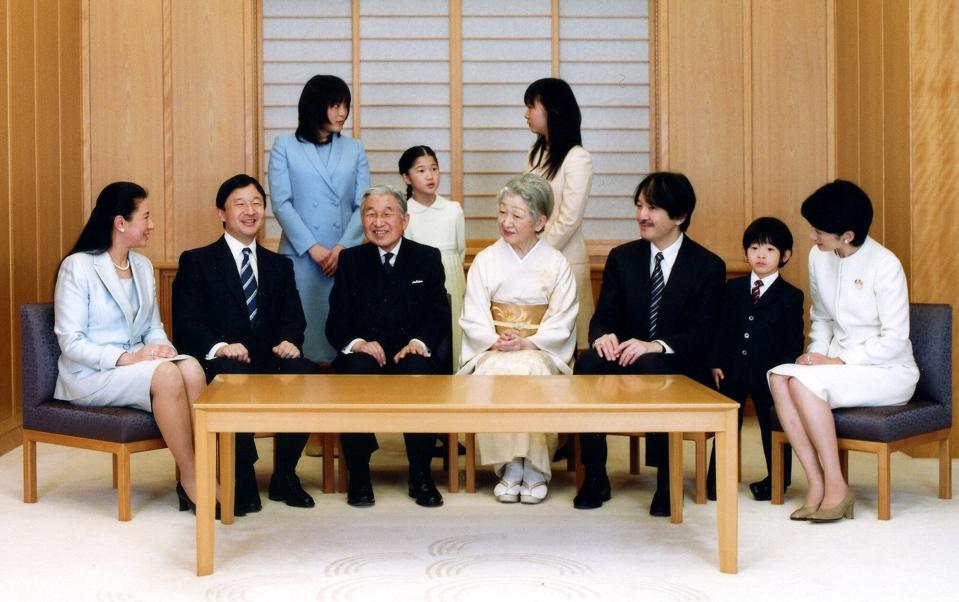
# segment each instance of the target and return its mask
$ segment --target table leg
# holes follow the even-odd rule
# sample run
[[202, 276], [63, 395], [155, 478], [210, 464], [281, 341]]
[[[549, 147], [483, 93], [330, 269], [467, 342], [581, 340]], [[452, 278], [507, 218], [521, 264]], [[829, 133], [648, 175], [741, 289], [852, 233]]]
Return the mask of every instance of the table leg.
[[458, 433], [449, 433], [447, 445], [448, 479], [448, 489], [450, 493], [455, 493], [459, 491], [459, 475], [458, 468], [459, 464], [458, 455]]
[[198, 576], [210, 575], [213, 571], [215, 530], [214, 517], [216, 479], [215, 474], [216, 462], [215, 458], [216, 434], [206, 430], [206, 413], [196, 410], [194, 423], [195, 435], [196, 500], [196, 571]]
[[726, 573], [737, 573], [738, 539], [737, 453], [738, 449], [738, 415], [736, 410], [725, 411], [725, 431], [715, 433], [715, 443], [717, 451], [717, 516], [719, 559], [720, 571]]
[[670, 494], [670, 519], [672, 523], [677, 524], [682, 523], [683, 519], [683, 432], [669, 432], [668, 437], [668, 455]]
[[219, 433], [219, 466], [221, 513], [221, 524], [233, 524], [234, 520], [235, 484], [235, 433]]

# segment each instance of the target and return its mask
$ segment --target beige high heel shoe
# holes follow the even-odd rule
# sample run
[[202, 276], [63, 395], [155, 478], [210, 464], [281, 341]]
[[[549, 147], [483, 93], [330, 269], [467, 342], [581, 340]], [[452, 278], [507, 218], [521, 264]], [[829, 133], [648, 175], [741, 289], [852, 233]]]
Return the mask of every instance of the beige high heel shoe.
[[819, 506], [805, 506], [805, 505], [798, 508], [789, 515], [790, 520], [799, 521], [806, 521], [808, 518], [819, 510]]
[[819, 523], [837, 521], [844, 517], [850, 519], [854, 519], [854, 510], [855, 498], [852, 491], [848, 489], [847, 493], [841, 502], [832, 508], [824, 509], [822, 507], [817, 511], [807, 517], [807, 521]]

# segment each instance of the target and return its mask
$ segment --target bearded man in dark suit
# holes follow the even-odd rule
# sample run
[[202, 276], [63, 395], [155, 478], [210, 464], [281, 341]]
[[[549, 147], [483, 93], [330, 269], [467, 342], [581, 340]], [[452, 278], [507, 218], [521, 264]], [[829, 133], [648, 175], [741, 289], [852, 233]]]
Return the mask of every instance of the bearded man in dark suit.
[[[445, 278], [439, 250], [404, 238], [403, 233], [410, 220], [405, 197], [391, 186], [374, 186], [363, 195], [361, 215], [367, 243], [345, 250], [340, 254], [337, 274], [330, 298], [330, 310], [326, 328], [327, 339], [338, 354], [333, 363], [334, 372], [349, 374], [436, 374], [444, 371], [445, 362], [434, 353], [451, 337], [450, 305], [445, 289]], [[374, 501], [369, 465], [371, 455], [378, 447], [375, 436], [368, 433], [343, 433], [341, 439], [349, 475], [348, 504], [357, 507], [372, 506]], [[429, 472], [435, 434], [404, 434], [409, 466], [409, 494], [420, 506], [435, 507], [444, 503]]]
[[[316, 364], [302, 357], [301, 350], [306, 325], [290, 259], [257, 245], [256, 238], [264, 221], [265, 193], [259, 182], [249, 175], [239, 174], [224, 182], [217, 193], [216, 207], [224, 228], [224, 235], [210, 245], [182, 253], [173, 287], [173, 329], [176, 348], [199, 359], [209, 380], [221, 373], [266, 374], [303, 374], [316, 372]], [[269, 498], [296, 507], [314, 507], [314, 500], [301, 486], [295, 468], [307, 440], [308, 434], [276, 434], [276, 460], [269, 488]], [[262, 509], [254, 469], [257, 454], [252, 433], [238, 433], [236, 437], [236, 475], [235, 516], [241, 516]]]
[[[589, 338], [591, 348], [577, 360], [573, 371], [578, 374], [684, 374], [704, 383], [710, 381], [709, 353], [713, 330], [717, 327], [725, 276], [725, 264], [720, 258], [685, 235], [697, 200], [693, 188], [686, 176], [676, 173], [658, 172], [647, 175], [639, 184], [633, 197], [642, 239], [613, 248], [608, 257], [596, 311], [591, 320]], [[585, 480], [574, 500], [574, 506], [581, 509], [598, 508], [612, 496], [606, 469], [607, 450], [605, 434], [581, 434]], [[670, 516], [667, 440], [665, 433], [652, 433], [647, 436], [647, 464], [658, 467], [657, 486], [650, 508], [652, 516]]]

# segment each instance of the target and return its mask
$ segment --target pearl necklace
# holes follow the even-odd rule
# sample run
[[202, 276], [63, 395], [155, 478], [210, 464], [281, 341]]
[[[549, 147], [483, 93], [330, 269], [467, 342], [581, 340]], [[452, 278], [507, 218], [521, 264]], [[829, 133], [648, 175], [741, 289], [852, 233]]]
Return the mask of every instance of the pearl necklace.
[[128, 257], [125, 265], [119, 265], [115, 263], [111, 262], [118, 270], [123, 271], [129, 270], [130, 266], [129, 258]]

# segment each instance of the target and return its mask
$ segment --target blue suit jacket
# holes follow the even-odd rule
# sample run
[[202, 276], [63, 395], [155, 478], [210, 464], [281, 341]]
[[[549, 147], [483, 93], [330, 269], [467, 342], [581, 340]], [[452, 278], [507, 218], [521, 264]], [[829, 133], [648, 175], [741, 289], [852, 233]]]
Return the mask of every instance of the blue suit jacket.
[[118, 358], [125, 352], [133, 353], [146, 344], [162, 344], [172, 346], [164, 331], [157, 306], [153, 267], [149, 258], [131, 251], [129, 257], [140, 305], [135, 315], [123, 290], [109, 255], [105, 252], [100, 254], [76, 253], [64, 258], [59, 270], [54, 297], [55, 331], [62, 352], [58, 362], [59, 371], [54, 398], [70, 401], [87, 396], [103, 387], [105, 373], [115, 368]]
[[283, 230], [278, 250], [281, 254], [301, 256], [314, 244], [318, 243], [328, 248], [339, 244], [347, 248], [359, 244], [362, 239], [362, 224], [358, 209], [363, 195], [370, 185], [369, 168], [362, 143], [346, 136], [333, 136], [328, 164], [324, 166], [318, 157], [316, 145], [297, 140], [294, 134], [277, 137], [272, 148], [269, 164], [269, 184], [274, 213]]

